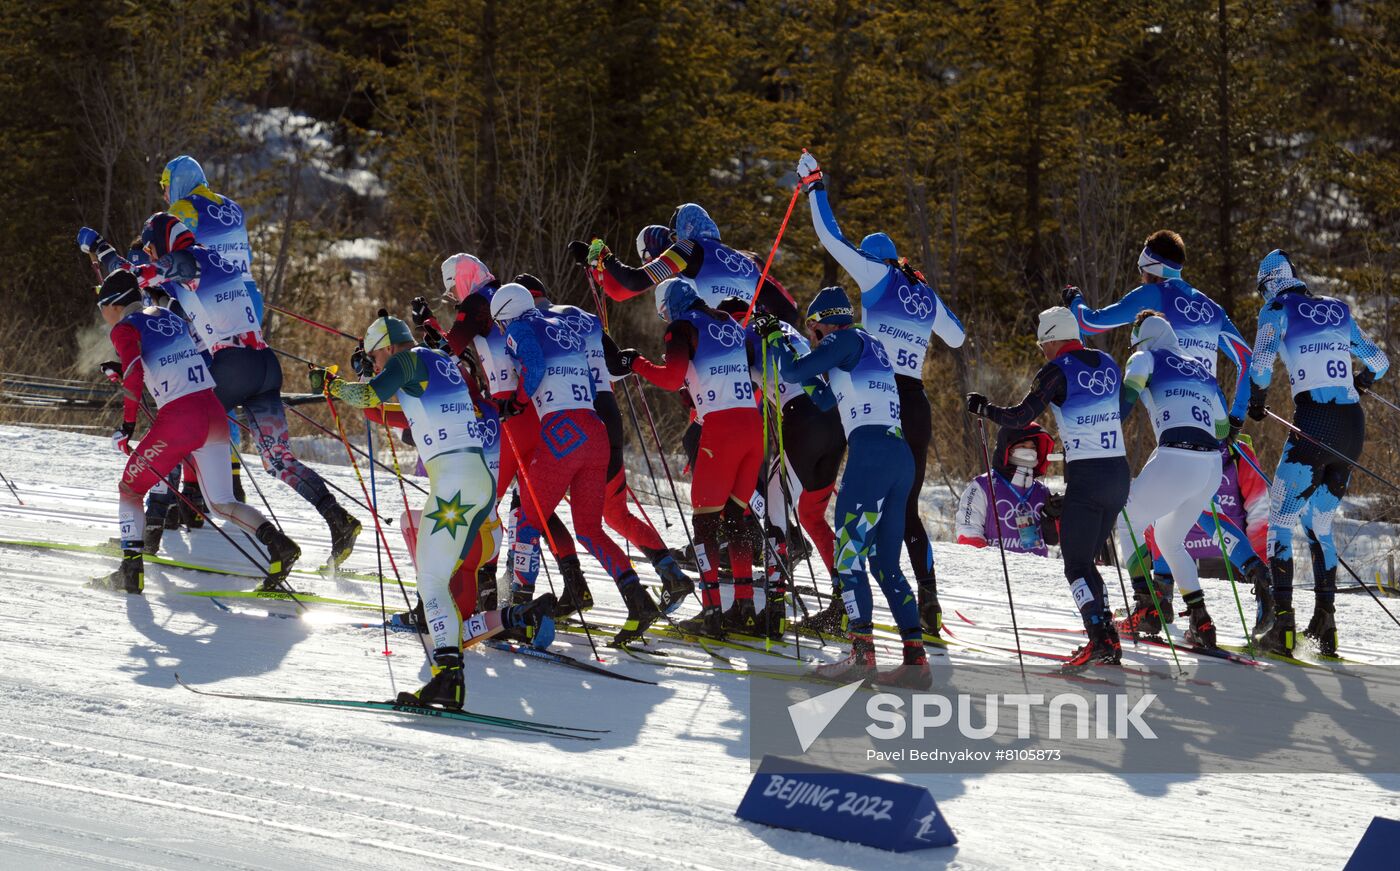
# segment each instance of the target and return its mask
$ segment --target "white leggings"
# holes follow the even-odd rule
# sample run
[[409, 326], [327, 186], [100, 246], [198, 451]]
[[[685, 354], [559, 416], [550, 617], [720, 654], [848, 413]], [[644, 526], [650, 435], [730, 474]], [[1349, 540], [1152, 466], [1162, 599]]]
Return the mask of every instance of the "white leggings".
[[420, 515], [415, 554], [418, 588], [435, 648], [460, 647], [463, 620], [450, 593], [450, 580], [459, 562], [466, 556], [494, 502], [495, 483], [480, 451], [460, 451], [437, 456], [425, 462], [430, 482], [430, 491]]
[[[1200, 517], [1203, 507], [1209, 504], [1219, 488], [1222, 472], [1222, 461], [1219, 451], [1196, 451], [1178, 448], [1157, 447], [1133, 482], [1125, 509], [1129, 526], [1139, 545], [1144, 544], [1143, 533], [1148, 526], [1154, 526], [1156, 542], [1183, 594], [1201, 590], [1196, 564], [1185, 548], [1186, 537]], [[1120, 553], [1130, 556], [1134, 551], [1133, 540], [1120, 515], [1117, 525]]]

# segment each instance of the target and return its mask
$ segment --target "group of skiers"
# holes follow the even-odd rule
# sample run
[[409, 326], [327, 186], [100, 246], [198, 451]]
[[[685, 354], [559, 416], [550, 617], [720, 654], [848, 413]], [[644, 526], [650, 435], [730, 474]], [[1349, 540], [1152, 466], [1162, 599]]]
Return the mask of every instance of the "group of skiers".
[[[839, 286], [818, 291], [801, 316], [786, 289], [764, 274], [755, 255], [729, 246], [704, 208], [689, 202], [636, 237], [640, 266], [625, 265], [600, 239], [568, 245], [593, 290], [596, 312], [553, 303], [543, 282], [528, 273], [502, 283], [478, 257], [460, 252], [442, 261], [442, 280], [455, 317], [445, 327], [424, 296], [411, 301], [411, 325], [381, 309], [350, 361], [358, 381], [312, 366], [312, 389], [406, 433], [430, 482], [426, 503], [402, 519], [422, 597], [417, 615], [403, 615], [431, 638], [432, 679], [400, 703], [462, 707], [462, 648], [504, 630], [543, 648], [559, 620], [593, 606], [574, 540], [602, 564], [628, 609], [614, 644], [629, 644], [695, 594], [700, 613], [676, 624], [683, 632], [715, 637], [733, 633], [780, 638], [790, 629], [789, 512], [807, 534], [835, 584], [830, 608], [807, 617], [798, 629], [846, 631], [851, 653], [815, 670], [819, 678], [921, 688], [931, 683], [925, 648], [943, 631], [933, 552], [918, 506], [933, 423], [922, 374], [932, 335], [953, 349], [965, 341], [961, 322], [883, 232], [849, 242], [833, 217], [816, 158], [804, 151], [796, 166], [818, 238], [857, 286], [857, 300]], [[1121, 659], [1120, 631], [1153, 635], [1174, 618], [1173, 587], [1181, 585], [1190, 645], [1216, 646], [1195, 560], [1213, 552], [1250, 583], [1260, 600], [1259, 634], [1266, 649], [1289, 653], [1295, 644], [1291, 527], [1301, 518], [1312, 550], [1317, 601], [1307, 632], [1333, 655], [1336, 554], [1329, 528], [1365, 434], [1359, 397], [1389, 365], [1340, 300], [1311, 294], [1282, 250], [1264, 257], [1257, 280], [1264, 304], [1252, 350], [1217, 304], [1181, 279], [1186, 250], [1178, 234], [1163, 229], [1148, 237], [1137, 263], [1143, 284], [1106, 309], [1091, 310], [1075, 287], [1040, 315], [1036, 339], [1047, 360], [1021, 403], [1006, 408], [969, 393], [966, 410], [1001, 426], [988, 472], [971, 482], [957, 509], [958, 542], [1043, 555], [1056, 543], [1089, 639], [1064, 666], [1071, 671]], [[169, 208], [152, 215], [125, 254], [87, 227], [77, 237], [103, 275], [97, 300], [120, 360], [103, 368], [126, 392], [119, 445], [130, 454], [120, 483], [122, 567], [93, 585], [140, 593], [144, 554], [157, 548], [166, 510], [192, 524], [206, 511], [242, 527], [266, 548], [268, 588], [278, 588], [301, 551], [234, 489], [239, 427], [250, 430], [267, 469], [316, 506], [330, 526], [333, 564], [347, 557], [361, 526], [288, 447], [278, 359], [261, 337], [262, 298], [252, 278], [246, 228], [237, 203], [210, 190], [197, 161], [181, 155], [161, 177]], [[623, 419], [614, 392], [631, 376], [682, 395], [693, 413], [683, 443], [691, 469], [689, 551], [673, 552], [646, 518], [632, 513], [623, 463]], [[1281, 355], [1289, 370], [1299, 433], [1289, 440], [1271, 486], [1241, 431], [1244, 416], [1263, 419], [1274, 361]], [[625, 301], [650, 291], [664, 327], [659, 361], [612, 342], [603, 299]], [[871, 573], [885, 595], [903, 643], [903, 664], [883, 672], [876, 665]], [[1135, 605], [1115, 624], [1099, 570], [1111, 534], [1133, 579]], [[1135, 478], [1127, 465], [1122, 420], [1141, 399], [1159, 443]], [[1133, 353], [1122, 367], [1081, 337], [1130, 324]], [[1055, 439], [1035, 422], [1048, 408], [1055, 418], [1065, 461], [1063, 496], [1043, 484]], [[544, 539], [565, 580], [561, 596], [535, 593]], [[662, 584], [655, 600], [606, 524], [652, 564]], [[1238, 368], [1234, 399], [1228, 406], [1215, 376], [1218, 350]], [[157, 407], [138, 446], [130, 446], [145, 385]], [[514, 483], [512, 540], [505, 545], [497, 505]], [[509, 584], [499, 585], [496, 564], [504, 545]], [[142, 496], [163, 487], [163, 496], [142, 516]], [[732, 579], [726, 608], [719, 574], [726, 563]], [[572, 530], [554, 511], [568, 497]]]

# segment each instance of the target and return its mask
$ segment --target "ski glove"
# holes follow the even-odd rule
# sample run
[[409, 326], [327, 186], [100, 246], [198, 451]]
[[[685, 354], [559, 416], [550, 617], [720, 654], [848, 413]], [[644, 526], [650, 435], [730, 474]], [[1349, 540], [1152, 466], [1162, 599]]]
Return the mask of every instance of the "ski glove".
[[818, 163], [814, 156], [804, 150], [797, 164], [796, 171], [803, 191], [808, 193], [822, 187], [823, 175]]
[[595, 238], [588, 246], [586, 264], [601, 269], [603, 260], [610, 252], [603, 240], [599, 238]]
[[415, 326], [422, 329], [429, 320], [435, 320], [433, 313], [424, 297], [419, 296], [413, 299], [411, 305], [411, 319]]
[[969, 414], [976, 416], [985, 417], [990, 403], [988, 399], [979, 393], [967, 393], [966, 400], [966, 407]]
[[357, 347], [350, 360], [351, 369], [359, 376], [363, 378], [372, 377], [374, 373], [374, 365], [368, 354], [365, 350], [362, 341]]
[[1243, 427], [1244, 422], [1241, 418], [1231, 415], [1227, 417], [1229, 424], [1229, 433], [1227, 437], [1227, 443], [1231, 443], [1235, 441]]
[[117, 361], [105, 361], [99, 365], [99, 369], [108, 380], [114, 383], [120, 383], [122, 372], [121, 364]]
[[98, 232], [88, 227], [81, 227], [77, 234], [76, 243], [82, 252], [90, 254], [102, 247], [104, 241]]
[[1359, 393], [1363, 394], [1369, 391], [1375, 380], [1375, 374], [1364, 367], [1355, 372], [1353, 380], [1354, 387]]
[[569, 242], [566, 248], [567, 253], [570, 259], [581, 266], [586, 266], [588, 261], [589, 245], [586, 243], [578, 240], [574, 240]]
[[1267, 392], [1267, 388], [1262, 388], [1257, 385], [1253, 385], [1250, 398], [1247, 409], [1248, 416], [1253, 420], [1258, 421], [1262, 421], [1266, 415]]
[[1063, 494], [1055, 494], [1051, 493], [1048, 497], [1045, 504], [1042, 509], [1041, 513], [1043, 518], [1052, 519], [1057, 519], [1062, 516]]
[[513, 417], [525, 411], [526, 406], [518, 401], [513, 395], [500, 399], [496, 400], [497, 407], [500, 419], [503, 421]]
[[606, 361], [611, 375], [618, 376], [624, 376], [632, 373], [634, 363], [642, 355], [635, 348], [619, 349], [616, 356]]
[[312, 391], [319, 394], [325, 394], [328, 384], [336, 378], [334, 373], [325, 368], [309, 366], [309, 375]]
[[1082, 292], [1077, 286], [1071, 285], [1067, 285], [1061, 290], [1062, 304], [1067, 308], [1072, 308], [1075, 302], [1082, 298]]
[[762, 314], [754, 318], [752, 322], [754, 329], [765, 342], [772, 342], [782, 337], [781, 323], [778, 318], [770, 314]]
[[118, 431], [113, 433], [111, 438], [115, 448], [123, 453], [128, 455], [132, 453], [132, 448], [129, 443], [130, 440], [134, 434], [135, 421], [124, 421]]

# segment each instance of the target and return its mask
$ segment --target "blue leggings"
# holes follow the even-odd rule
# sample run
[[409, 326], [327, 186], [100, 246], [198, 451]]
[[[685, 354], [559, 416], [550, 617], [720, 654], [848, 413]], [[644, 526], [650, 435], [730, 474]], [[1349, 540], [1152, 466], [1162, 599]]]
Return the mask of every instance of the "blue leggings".
[[907, 442], [895, 432], [877, 425], [858, 428], [849, 435], [847, 464], [838, 488], [835, 505], [836, 533], [835, 563], [842, 597], [853, 633], [870, 633], [873, 628], [873, 598], [866, 568], [872, 570], [887, 599], [904, 641], [919, 641], [922, 637], [916, 598], [899, 564], [905, 529], [904, 515], [914, 477], [914, 461]]

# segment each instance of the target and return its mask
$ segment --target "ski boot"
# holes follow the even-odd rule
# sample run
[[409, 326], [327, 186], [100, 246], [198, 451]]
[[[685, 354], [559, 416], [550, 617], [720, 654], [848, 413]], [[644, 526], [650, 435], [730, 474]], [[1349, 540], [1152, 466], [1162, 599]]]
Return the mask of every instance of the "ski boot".
[[1081, 672], [1096, 664], [1118, 664], [1121, 660], [1121, 643], [1116, 630], [1110, 621], [1102, 621], [1088, 626], [1088, 642], [1076, 650], [1060, 667], [1060, 673], [1072, 674]]
[[420, 597], [411, 611], [395, 613], [389, 620], [388, 624], [390, 628], [412, 630], [424, 635], [428, 634], [427, 623], [423, 603]]
[[695, 589], [693, 581], [688, 577], [669, 553], [664, 553], [652, 562], [662, 582], [662, 590], [659, 597], [659, 605], [663, 613], [669, 615], [675, 612]]
[[357, 538], [362, 530], [362, 524], [337, 503], [332, 502], [322, 515], [329, 526], [332, 540], [329, 564], [337, 567], [350, 556]]
[[1205, 605], [1203, 592], [1197, 591], [1183, 595], [1183, 601], [1188, 609], [1181, 615], [1189, 617], [1190, 624], [1185, 634], [1186, 645], [1210, 650], [1216, 648], [1216, 629]]
[[142, 552], [146, 555], [154, 555], [158, 553], [166, 525], [161, 521], [146, 523], [143, 530], [143, 541]]
[[752, 598], [736, 598], [728, 611], [725, 612], [723, 618], [726, 631], [753, 636], [759, 633], [757, 616]]
[[1257, 638], [1267, 633], [1273, 621], [1275, 608], [1269, 571], [1267, 565], [1261, 560], [1252, 557], [1242, 569], [1245, 580], [1251, 584], [1256, 602], [1256, 622], [1251, 632], [1252, 636]]
[[902, 665], [889, 671], [877, 673], [875, 681], [878, 685], [920, 690], [931, 689], [932, 677], [923, 643], [919, 641], [905, 641], [903, 647], [904, 661]]
[[845, 659], [818, 666], [810, 674], [818, 680], [844, 683], [855, 680], [875, 679], [878, 674], [872, 634], [852, 632], [848, 635], [851, 642], [851, 651]]
[[191, 530], [203, 527], [208, 510], [198, 482], [185, 482], [182, 486], [180, 493], [182, 497], [172, 507], [177, 513], [178, 524]]
[[787, 617], [788, 601], [786, 596], [775, 593], [766, 601], [763, 611], [757, 614], [757, 629], [760, 635], [774, 641], [781, 641], [785, 635], [788, 623]]
[[1334, 605], [1317, 602], [1312, 617], [1303, 635], [1317, 642], [1319, 655], [1329, 657], [1337, 657], [1337, 634], [1335, 620]]
[[828, 604], [823, 610], [803, 620], [797, 627], [798, 631], [813, 635], [836, 634], [842, 631], [847, 614], [841, 599], [834, 595], [829, 598]]
[[919, 615], [925, 641], [941, 642], [941, 632], [943, 623], [941, 606], [937, 596], [936, 583], [930, 579], [920, 583], [917, 591]]
[[686, 635], [707, 637], [719, 640], [725, 639], [724, 614], [720, 607], [716, 605], [704, 607], [698, 615], [676, 624], [676, 629]]
[[257, 589], [261, 591], [284, 591], [286, 578], [301, 554], [299, 546], [269, 521], [262, 524], [256, 531], [256, 538], [268, 551], [269, 565], [267, 571], [267, 577]]
[[433, 653], [432, 676], [428, 682], [415, 693], [400, 691], [393, 704], [404, 706], [427, 707], [453, 711], [462, 711], [465, 698], [465, 687], [461, 653], [458, 647], [437, 648]]
[[92, 579], [84, 585], [89, 588], [132, 594], [142, 594], [144, 587], [143, 554], [140, 550], [124, 550], [121, 564], [117, 570], [105, 576]]
[[581, 610], [586, 611], [593, 607], [594, 601], [584, 575], [577, 554], [557, 559], [563, 582], [563, 594], [556, 604], [552, 617], [558, 619], [575, 614]]
[[557, 605], [555, 597], [552, 593], [546, 593], [526, 604], [513, 606], [504, 610], [502, 622], [508, 630], [516, 630], [521, 632], [526, 642], [537, 649], [543, 650], [549, 647], [555, 636], [554, 620], [551, 616]]
[[1267, 652], [1277, 653], [1291, 657], [1296, 639], [1296, 627], [1294, 614], [1291, 608], [1277, 609], [1269, 629], [1257, 640], [1261, 649]]
[[645, 631], [662, 615], [646, 589], [640, 582], [634, 572], [629, 571], [618, 580], [618, 586], [628, 610], [626, 619], [621, 630], [613, 637], [612, 646], [624, 646], [632, 641], [641, 639]]
[[[1134, 588], [1133, 611], [1121, 620], [1115, 622], [1115, 631], [1139, 637], [1158, 636], [1162, 630], [1162, 614], [1171, 616], [1171, 581], [1163, 576], [1157, 575], [1150, 581], [1156, 592], [1156, 603], [1153, 598], [1153, 590]], [[1158, 613], [1158, 602], [1161, 606], [1162, 612]]]

